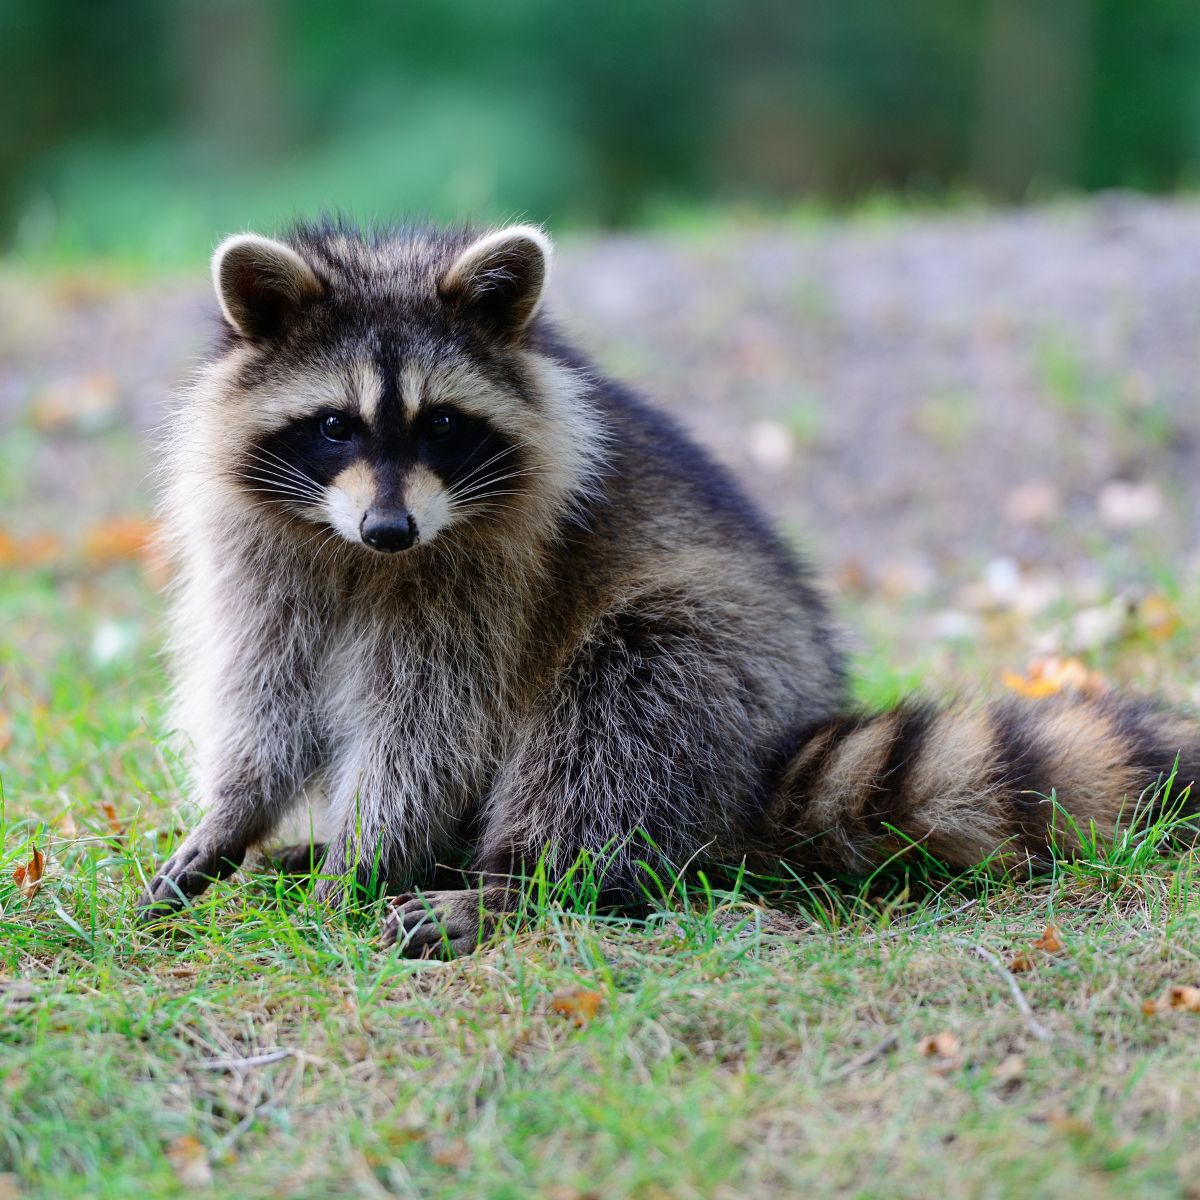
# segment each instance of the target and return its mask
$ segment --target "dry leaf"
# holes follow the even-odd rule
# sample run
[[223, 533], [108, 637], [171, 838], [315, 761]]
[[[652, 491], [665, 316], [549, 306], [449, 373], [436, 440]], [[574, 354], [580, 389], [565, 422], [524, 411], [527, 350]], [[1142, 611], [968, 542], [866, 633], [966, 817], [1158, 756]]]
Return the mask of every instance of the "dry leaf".
[[62, 558], [64, 553], [64, 543], [56, 533], [48, 532], [31, 534], [24, 537], [19, 537], [0, 529], [0, 567], [12, 567], [25, 568], [45, 566]]
[[126, 831], [126, 825], [119, 820], [115, 806], [111, 802], [105, 801], [101, 803], [101, 807], [110, 829], [112, 835], [118, 838], [123, 837]]
[[28, 536], [15, 543], [13, 565], [28, 568], [42, 567], [63, 559], [64, 547], [61, 537], [53, 533], [46, 532]]
[[1032, 699], [1041, 699], [1056, 694], [1059, 689], [1053, 683], [1043, 680], [1031, 679], [1008, 670], [1004, 670], [1001, 674], [1001, 682], [1012, 691], [1024, 697]]
[[576, 988], [561, 990], [553, 994], [549, 1005], [550, 1011], [569, 1020], [578, 1028], [585, 1026], [596, 1016], [603, 1002], [602, 994], [591, 989]]
[[1135, 615], [1138, 622], [1153, 639], [1160, 640], [1167, 640], [1182, 626], [1182, 619], [1177, 609], [1162, 594], [1154, 593], [1144, 598], [1137, 606]]
[[1063, 658], [1051, 656], [1031, 660], [1024, 677], [1008, 670], [1002, 672], [1001, 679], [1005, 686], [1025, 698], [1040, 699], [1065, 692], [1074, 693], [1092, 700], [1108, 691], [1108, 683], [1101, 674], [1091, 670], [1077, 658]]
[[68, 810], [61, 815], [57, 823], [59, 832], [64, 839], [72, 840], [76, 839], [79, 835], [78, 827], [72, 813]]
[[1182, 1010], [1190, 1012], [1200, 1012], [1200, 988], [1192, 986], [1181, 986], [1177, 985], [1169, 988], [1167, 994], [1168, 1004], [1171, 1009]]
[[1048, 924], [1042, 936], [1032, 944], [1032, 948], [1053, 954], [1061, 952], [1064, 948], [1058, 928], [1053, 924]]
[[1009, 961], [1009, 969], [1014, 972], [1026, 972], [1033, 969], [1037, 960], [1033, 952], [1041, 952], [1047, 954], [1057, 954], [1065, 949], [1058, 928], [1052, 924], [1047, 924], [1042, 936], [1033, 942], [1028, 951], [1020, 951]]
[[921, 1056], [931, 1059], [933, 1068], [938, 1074], [944, 1074], [962, 1065], [961, 1044], [957, 1036], [949, 1032], [945, 1031], [921, 1039], [916, 1046]]
[[1182, 1011], [1192, 1013], [1200, 1013], [1200, 987], [1185, 985], [1171, 985], [1158, 998], [1145, 1000], [1142, 1005], [1142, 1010], [1145, 1015], [1149, 1016], [1168, 1011]]
[[153, 545], [157, 532], [156, 526], [150, 521], [142, 517], [123, 517], [98, 523], [90, 527], [85, 536], [83, 551], [85, 559], [93, 566], [102, 566], [121, 561], [143, 558]]
[[16, 868], [13, 873], [13, 878], [22, 896], [28, 900], [32, 900], [40, 890], [45, 862], [44, 855], [38, 848], [34, 847], [28, 864]]
[[13, 1173], [3, 1172], [0, 1176], [0, 1200], [18, 1200], [25, 1195], [17, 1175]]
[[0, 712], [0, 754], [8, 749], [12, 742], [12, 726], [11, 719], [6, 713]]
[[957, 1054], [960, 1049], [959, 1039], [952, 1033], [946, 1031], [923, 1038], [918, 1044], [919, 1052], [926, 1057], [950, 1057]]
[[212, 1184], [212, 1173], [206, 1150], [202, 1144], [195, 1136], [183, 1135], [172, 1140], [166, 1147], [166, 1155], [180, 1182], [187, 1187], [206, 1187]]

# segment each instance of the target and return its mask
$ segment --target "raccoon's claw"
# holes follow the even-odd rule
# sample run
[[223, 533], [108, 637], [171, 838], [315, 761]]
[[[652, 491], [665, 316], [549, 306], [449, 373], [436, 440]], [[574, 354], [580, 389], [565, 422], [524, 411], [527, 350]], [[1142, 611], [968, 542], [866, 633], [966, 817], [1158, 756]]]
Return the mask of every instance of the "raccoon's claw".
[[383, 942], [385, 946], [399, 944], [403, 955], [410, 958], [455, 957], [471, 953], [478, 947], [487, 922], [489, 893], [470, 889], [390, 897], [383, 925]]
[[242, 864], [246, 849], [218, 843], [193, 833], [157, 873], [138, 902], [138, 919], [144, 921], [150, 921], [182, 908], [191, 899], [203, 892], [211, 882], [228, 877]]

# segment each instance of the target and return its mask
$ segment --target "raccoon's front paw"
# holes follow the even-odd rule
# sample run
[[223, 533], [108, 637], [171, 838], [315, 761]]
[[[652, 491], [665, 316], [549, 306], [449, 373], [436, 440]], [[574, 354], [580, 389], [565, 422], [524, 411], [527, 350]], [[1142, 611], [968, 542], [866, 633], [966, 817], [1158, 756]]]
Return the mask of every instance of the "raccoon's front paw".
[[400, 944], [402, 955], [412, 958], [444, 957], [451, 958], [471, 953], [494, 927], [494, 917], [504, 910], [508, 892], [500, 888], [487, 888], [430, 892], [389, 898], [383, 925], [383, 945]]
[[241, 865], [246, 853], [245, 845], [199, 828], [186, 838], [183, 844], [158, 872], [137, 903], [139, 920], [152, 920], [181, 908], [191, 899], [203, 892], [211, 882], [228, 877]]

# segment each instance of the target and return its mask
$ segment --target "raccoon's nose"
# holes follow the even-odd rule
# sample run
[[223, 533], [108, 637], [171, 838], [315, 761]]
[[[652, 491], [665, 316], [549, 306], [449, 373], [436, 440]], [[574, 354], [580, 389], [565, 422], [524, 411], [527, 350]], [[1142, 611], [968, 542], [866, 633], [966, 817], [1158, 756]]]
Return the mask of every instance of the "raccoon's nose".
[[363, 542], [375, 550], [388, 553], [407, 550], [416, 542], [418, 533], [416, 522], [411, 514], [402, 509], [371, 509], [364, 516], [360, 530]]

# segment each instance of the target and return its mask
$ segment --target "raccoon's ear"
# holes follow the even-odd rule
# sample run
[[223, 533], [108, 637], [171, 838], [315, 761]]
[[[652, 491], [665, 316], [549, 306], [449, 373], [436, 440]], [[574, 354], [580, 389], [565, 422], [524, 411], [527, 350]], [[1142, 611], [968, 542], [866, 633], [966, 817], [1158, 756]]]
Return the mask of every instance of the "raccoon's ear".
[[471, 316], [491, 332], [504, 336], [517, 337], [524, 331], [536, 312], [548, 278], [553, 245], [545, 233], [534, 226], [516, 225], [494, 232], [479, 239], [462, 252], [439, 282], [439, 294], [448, 302], [464, 306]]
[[273, 337], [280, 332], [291, 315], [324, 293], [322, 285], [310, 267], [294, 250], [280, 242], [254, 234], [240, 234], [228, 238], [217, 247], [212, 259], [213, 283], [223, 315], [235, 331], [250, 339]]

